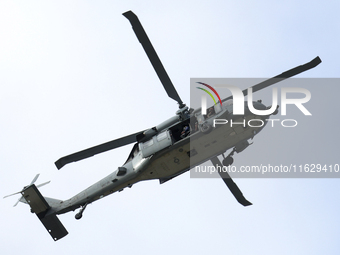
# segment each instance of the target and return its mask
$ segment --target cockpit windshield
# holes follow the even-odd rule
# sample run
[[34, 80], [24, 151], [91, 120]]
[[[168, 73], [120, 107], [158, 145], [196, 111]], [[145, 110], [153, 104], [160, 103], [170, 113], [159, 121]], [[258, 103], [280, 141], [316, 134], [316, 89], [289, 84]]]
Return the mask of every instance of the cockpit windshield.
[[225, 106], [229, 106], [233, 104], [233, 99], [231, 99], [227, 100], [224, 104]]
[[138, 154], [139, 150], [139, 147], [137, 142], [132, 149], [126, 162], [124, 163], [126, 163], [130, 161]]

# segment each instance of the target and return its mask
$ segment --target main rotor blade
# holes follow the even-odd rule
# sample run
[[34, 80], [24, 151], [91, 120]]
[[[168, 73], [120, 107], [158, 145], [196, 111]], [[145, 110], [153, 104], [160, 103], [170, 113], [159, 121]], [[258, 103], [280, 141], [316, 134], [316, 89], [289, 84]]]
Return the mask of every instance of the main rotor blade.
[[[321, 63], [321, 59], [318, 56], [311, 61], [303, 65], [298, 66], [280, 74], [274, 77], [264, 81], [256, 85], [252, 86], [253, 92], [253, 93], [260, 90], [279, 82], [286, 79], [291, 77], [315, 67], [319, 64]], [[226, 98], [221, 101], [224, 102], [228, 100], [233, 98], [233, 96], [230, 96]], [[246, 89], [242, 91], [245, 97], [248, 93], [248, 89]]]
[[107, 142], [103, 144], [99, 145], [80, 151], [61, 158], [55, 162], [56, 168], [60, 169], [65, 165], [69, 163], [74, 162], [91, 157], [97, 154], [123, 146], [137, 141], [136, 136], [143, 133], [145, 131], [141, 131], [118, 139]]
[[[231, 178], [228, 172], [222, 172], [218, 171], [221, 177], [227, 186], [238, 202], [244, 206], [248, 206], [253, 204], [247, 200], [243, 195], [241, 191], [236, 184]], [[216, 156], [210, 159], [212, 163], [214, 166], [219, 165], [221, 170], [222, 168], [223, 170], [223, 166], [219, 159]]]
[[130, 22], [135, 33], [139, 41], [142, 45], [151, 63], [168, 95], [171, 98], [178, 102], [181, 109], [184, 105], [176, 90], [169, 77], [154, 48], [151, 43], [147, 35], [138, 18], [131, 10], [122, 14], [130, 21]]

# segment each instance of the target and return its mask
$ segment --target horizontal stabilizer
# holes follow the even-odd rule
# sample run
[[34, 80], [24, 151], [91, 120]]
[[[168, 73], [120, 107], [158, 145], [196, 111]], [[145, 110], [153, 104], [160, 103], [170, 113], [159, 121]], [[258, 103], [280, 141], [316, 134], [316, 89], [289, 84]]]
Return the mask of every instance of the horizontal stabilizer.
[[52, 215], [49, 215], [40, 219], [38, 215], [38, 217], [41, 221], [43, 225], [44, 225], [46, 229], [50, 234], [52, 238], [56, 241], [62, 238], [68, 234], [68, 232], [55, 214], [50, 214]]
[[58, 218], [55, 213], [47, 214], [51, 208], [50, 206], [34, 184], [32, 184], [23, 190], [21, 193], [24, 198], [31, 208], [32, 212], [34, 212], [45, 227], [53, 239], [56, 241], [69, 234]]

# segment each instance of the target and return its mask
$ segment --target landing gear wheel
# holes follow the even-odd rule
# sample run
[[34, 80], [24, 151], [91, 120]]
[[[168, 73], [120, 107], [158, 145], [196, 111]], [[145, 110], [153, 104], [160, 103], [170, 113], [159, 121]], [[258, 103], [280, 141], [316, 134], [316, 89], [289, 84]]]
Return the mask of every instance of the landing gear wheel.
[[225, 160], [224, 158], [222, 162], [224, 166], [227, 166], [225, 167], [232, 165], [234, 161], [233, 157], [229, 156], [225, 158]]
[[86, 203], [75, 216], [75, 220], [76, 219], [78, 220], [82, 218], [84, 210], [85, 210], [88, 204]]
[[75, 219], [79, 220], [80, 219], [82, 218], [82, 213], [78, 213], [75, 215]]

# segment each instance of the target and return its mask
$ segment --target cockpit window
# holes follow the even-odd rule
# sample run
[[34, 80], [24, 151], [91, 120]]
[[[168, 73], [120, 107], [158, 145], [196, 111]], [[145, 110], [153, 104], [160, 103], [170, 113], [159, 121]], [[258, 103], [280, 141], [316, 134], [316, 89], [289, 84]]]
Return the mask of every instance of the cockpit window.
[[207, 113], [206, 118], [209, 118], [215, 115], [215, 113], [214, 106], [211, 107], [207, 109]]
[[231, 99], [227, 100], [224, 104], [225, 106], [229, 106], [233, 104], [233, 99]]
[[137, 142], [132, 149], [126, 162], [124, 163], [126, 163], [130, 161], [138, 154], [139, 150], [139, 147]]

